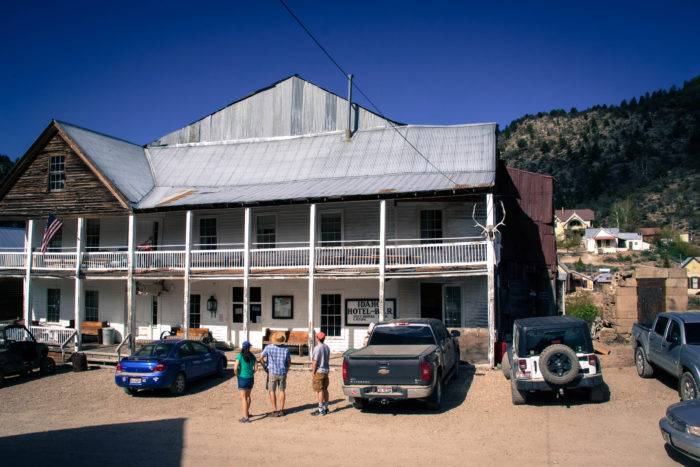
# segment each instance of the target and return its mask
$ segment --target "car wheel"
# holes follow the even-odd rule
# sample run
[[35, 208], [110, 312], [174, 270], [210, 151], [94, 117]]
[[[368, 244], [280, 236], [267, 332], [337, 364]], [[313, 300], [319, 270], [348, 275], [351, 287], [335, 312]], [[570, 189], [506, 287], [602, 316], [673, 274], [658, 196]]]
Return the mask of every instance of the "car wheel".
[[512, 401], [513, 405], [522, 405], [526, 404], [527, 400], [525, 393], [517, 389], [516, 383], [511, 379], [511, 393]]
[[178, 396], [184, 393], [186, 388], [186, 378], [184, 373], [178, 373], [175, 378], [169, 389], [171, 395]]
[[573, 349], [566, 345], [562, 344], [556, 344], [546, 347], [541, 353], [539, 359], [539, 368], [544, 380], [553, 385], [565, 385], [573, 381], [578, 375], [580, 368], [577, 356]]
[[222, 357], [219, 362], [217, 366], [217, 376], [221, 378], [225, 377], [227, 365], [227, 361], [225, 357]]
[[604, 402], [606, 399], [606, 392], [602, 384], [601, 385], [590, 388], [588, 394], [590, 402], [597, 403]]
[[433, 391], [427, 402], [427, 406], [432, 410], [438, 410], [442, 403], [443, 384], [442, 379], [440, 374], [438, 374], [437, 382]]
[[643, 378], [648, 378], [652, 376], [654, 371], [652, 366], [648, 361], [644, 349], [640, 346], [635, 349], [635, 365], [638, 375]]
[[684, 372], [679, 381], [679, 390], [680, 396], [683, 401], [696, 399], [698, 396], [698, 391], [696, 383], [693, 376], [690, 372]]
[[136, 395], [138, 390], [133, 388], [128, 387], [124, 387], [123, 389], [126, 394], [130, 396], [134, 396]]
[[505, 354], [502, 358], [501, 363], [501, 367], [504, 377], [508, 380], [510, 380], [511, 376], [511, 367], [509, 358], [507, 354]]
[[43, 357], [40, 363], [40, 372], [45, 375], [54, 373], [56, 369], [56, 365], [54, 359], [50, 357]]
[[362, 410], [366, 408], [368, 400], [361, 398], [354, 397], [356, 398], [350, 398], [350, 401], [352, 405], [355, 409]]

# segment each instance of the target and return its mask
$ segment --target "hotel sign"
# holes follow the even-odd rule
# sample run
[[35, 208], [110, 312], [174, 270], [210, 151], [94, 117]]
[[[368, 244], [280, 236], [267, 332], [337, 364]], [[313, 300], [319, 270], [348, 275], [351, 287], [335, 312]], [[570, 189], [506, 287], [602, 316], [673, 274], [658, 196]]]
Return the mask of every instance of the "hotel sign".
[[[371, 323], [377, 323], [379, 320], [379, 301], [375, 298], [367, 299], [345, 299], [345, 322], [346, 326], [367, 326]], [[384, 319], [387, 320], [393, 319], [397, 316], [396, 311], [396, 299], [385, 299]]]

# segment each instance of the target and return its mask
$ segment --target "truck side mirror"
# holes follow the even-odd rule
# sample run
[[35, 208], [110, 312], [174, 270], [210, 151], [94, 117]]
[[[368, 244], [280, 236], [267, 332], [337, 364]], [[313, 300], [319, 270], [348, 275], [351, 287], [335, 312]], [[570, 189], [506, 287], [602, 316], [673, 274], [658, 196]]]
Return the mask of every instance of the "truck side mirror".
[[451, 330], [450, 332], [450, 336], [454, 338], [460, 337], [461, 334], [460, 333], [458, 330]]

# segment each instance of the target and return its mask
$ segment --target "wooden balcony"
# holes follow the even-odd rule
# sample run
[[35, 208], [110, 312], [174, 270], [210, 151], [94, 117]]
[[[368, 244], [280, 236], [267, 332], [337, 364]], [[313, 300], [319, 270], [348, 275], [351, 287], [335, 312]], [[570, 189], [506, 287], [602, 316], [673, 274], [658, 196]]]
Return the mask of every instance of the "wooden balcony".
[[[460, 238], [456, 239], [436, 239], [424, 244], [419, 240], [387, 240], [385, 266], [387, 271], [426, 268], [439, 268], [480, 267], [486, 265], [486, 242], [480, 238]], [[377, 272], [380, 264], [380, 247], [376, 241], [358, 241], [354, 242], [338, 242], [331, 245], [319, 245], [314, 248], [315, 268], [319, 273], [348, 272], [356, 271]], [[250, 266], [252, 274], [284, 273], [291, 271], [307, 272], [309, 266], [310, 248], [300, 243], [290, 244], [278, 244], [273, 248], [267, 248], [263, 245], [254, 245], [250, 250]], [[190, 269], [194, 273], [219, 273], [239, 275], [244, 267], [245, 250], [239, 247], [229, 248], [225, 245], [219, 245], [217, 249], [192, 249]], [[182, 246], [163, 246], [156, 250], [134, 251], [134, 268], [137, 273], [180, 271], [185, 270], [186, 252]], [[125, 272], [128, 268], [128, 251], [113, 249], [100, 251], [88, 251], [81, 254], [82, 259], [81, 270], [86, 273]], [[38, 271], [75, 271], [78, 254], [74, 251], [32, 253], [32, 269]], [[1, 251], [0, 256], [0, 270], [21, 270], [25, 268], [25, 252]]]

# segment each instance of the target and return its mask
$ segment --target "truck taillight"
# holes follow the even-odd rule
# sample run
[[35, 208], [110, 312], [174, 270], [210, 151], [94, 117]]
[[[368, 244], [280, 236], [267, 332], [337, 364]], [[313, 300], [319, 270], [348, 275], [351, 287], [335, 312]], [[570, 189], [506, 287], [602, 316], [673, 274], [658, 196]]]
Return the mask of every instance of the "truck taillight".
[[521, 372], [523, 372], [527, 370], [527, 360], [525, 359], [519, 359], [518, 361], [518, 365]]
[[349, 367], [348, 360], [344, 358], [342, 365], [342, 376], [344, 383], [348, 383], [350, 377], [349, 372]]
[[530, 379], [531, 377], [531, 371], [527, 371], [527, 360], [525, 359], [518, 359], [518, 365], [516, 373], [516, 379]]
[[167, 366], [163, 363], [159, 363], [154, 367], [153, 372], [161, 372], [165, 371], [166, 367]]
[[424, 360], [421, 360], [420, 366], [421, 374], [421, 380], [428, 383], [432, 381], [433, 377], [433, 369], [432, 365], [428, 362]]
[[597, 367], [597, 357], [594, 355], [596, 354], [592, 354], [588, 355], [588, 361], [589, 367]]
[[122, 367], [120, 363], [119, 362], [116, 366], [116, 372], [122, 372]]

